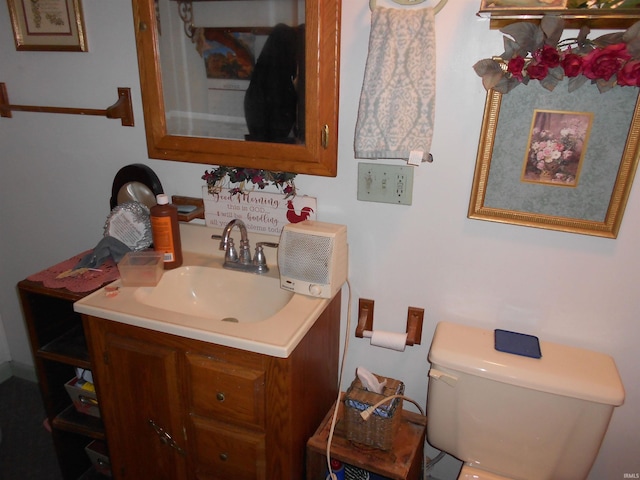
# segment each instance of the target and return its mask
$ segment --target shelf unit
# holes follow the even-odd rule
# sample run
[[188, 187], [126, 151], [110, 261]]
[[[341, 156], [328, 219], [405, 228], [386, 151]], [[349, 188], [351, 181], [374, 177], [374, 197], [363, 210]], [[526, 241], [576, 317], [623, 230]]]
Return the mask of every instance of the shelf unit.
[[91, 369], [91, 364], [82, 323], [81, 316], [73, 311], [73, 303], [92, 292], [77, 293], [61, 288], [49, 288], [38, 282], [24, 280], [18, 283], [18, 290], [28, 333], [41, 393], [61, 472], [65, 480], [97, 480], [106, 478], [95, 471], [84, 449], [92, 440], [106, 441], [102, 419], [80, 413], [75, 408], [63, 384], [75, 376], [75, 368]]
[[499, 29], [511, 23], [523, 21], [538, 22], [545, 14], [563, 16], [567, 28], [579, 28], [586, 25], [592, 29], [626, 29], [640, 20], [640, 8], [610, 9], [578, 9], [544, 10], [533, 8], [486, 8], [478, 11], [477, 16], [484, 18], [490, 18], [490, 29]]

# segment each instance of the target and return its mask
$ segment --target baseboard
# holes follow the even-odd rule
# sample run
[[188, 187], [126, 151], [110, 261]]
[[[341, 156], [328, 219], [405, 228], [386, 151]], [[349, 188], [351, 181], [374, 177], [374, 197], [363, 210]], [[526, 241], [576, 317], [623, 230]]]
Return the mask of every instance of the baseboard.
[[0, 364], [0, 383], [5, 381], [14, 376], [33, 382], [37, 382], [37, 377], [34, 366], [19, 363], [17, 362], [11, 361]]

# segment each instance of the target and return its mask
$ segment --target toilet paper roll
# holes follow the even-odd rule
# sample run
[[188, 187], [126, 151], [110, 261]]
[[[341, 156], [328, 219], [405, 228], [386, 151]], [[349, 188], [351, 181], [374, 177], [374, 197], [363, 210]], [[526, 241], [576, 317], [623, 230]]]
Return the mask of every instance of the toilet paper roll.
[[371, 345], [392, 349], [398, 351], [404, 351], [406, 346], [407, 333], [399, 333], [376, 330], [374, 330], [371, 335]]

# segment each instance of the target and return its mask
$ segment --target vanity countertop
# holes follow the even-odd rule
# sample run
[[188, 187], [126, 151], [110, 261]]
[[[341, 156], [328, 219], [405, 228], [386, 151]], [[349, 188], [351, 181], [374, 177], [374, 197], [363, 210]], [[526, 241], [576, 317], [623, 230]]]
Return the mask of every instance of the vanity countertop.
[[[154, 287], [141, 287], [123, 286], [120, 280], [100, 289], [75, 303], [73, 308], [77, 312], [162, 332], [282, 358], [288, 357], [332, 300], [291, 293], [291, 299], [274, 314], [263, 320], [250, 322], [230, 322], [195, 314], [155, 307], [140, 301], [141, 293], [149, 293]], [[211, 234], [220, 234], [218, 230], [206, 226], [182, 223], [180, 227], [184, 258], [183, 267], [202, 267], [219, 270], [210, 273], [225, 275], [242, 275], [249, 282], [279, 282], [275, 250], [266, 253], [270, 270], [264, 277], [249, 273], [229, 271], [222, 268], [223, 252], [218, 250], [218, 241], [211, 239]], [[248, 235], [253, 247], [257, 241], [277, 242], [277, 237], [255, 234]], [[117, 287], [117, 294], [106, 295], [113, 287]]]

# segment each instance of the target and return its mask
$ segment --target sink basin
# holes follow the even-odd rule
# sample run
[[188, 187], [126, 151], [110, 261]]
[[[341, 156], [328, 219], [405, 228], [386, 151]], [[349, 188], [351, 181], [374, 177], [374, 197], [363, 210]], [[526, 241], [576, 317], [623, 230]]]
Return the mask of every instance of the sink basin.
[[135, 300], [152, 307], [211, 320], [238, 323], [263, 321], [280, 311], [293, 297], [293, 293], [280, 288], [279, 279], [252, 274], [202, 266], [186, 266], [165, 272], [157, 287], [138, 287], [134, 294]]
[[[74, 310], [79, 313], [179, 336], [281, 358], [287, 358], [332, 300], [296, 294], [280, 289], [275, 257], [267, 258], [272, 270], [262, 275], [223, 269], [223, 253], [212, 247], [211, 229], [207, 226], [184, 224], [180, 225], [184, 264], [181, 268], [164, 271], [159, 283], [154, 287], [126, 286], [119, 280], [88, 295], [74, 304]], [[271, 236], [255, 234], [253, 241], [278, 241]]]

